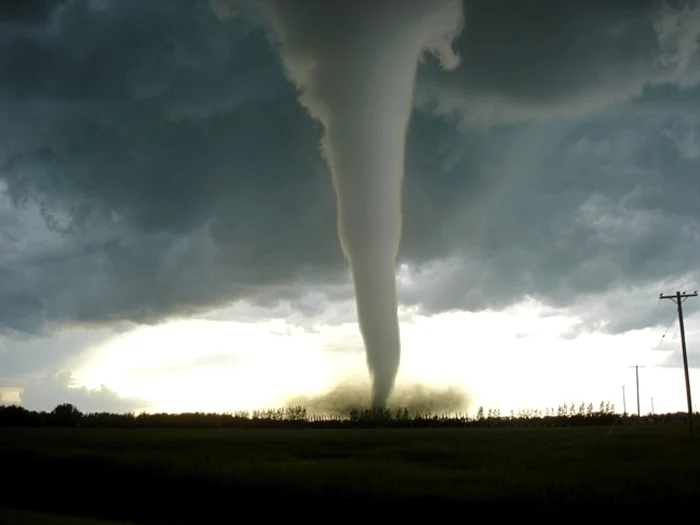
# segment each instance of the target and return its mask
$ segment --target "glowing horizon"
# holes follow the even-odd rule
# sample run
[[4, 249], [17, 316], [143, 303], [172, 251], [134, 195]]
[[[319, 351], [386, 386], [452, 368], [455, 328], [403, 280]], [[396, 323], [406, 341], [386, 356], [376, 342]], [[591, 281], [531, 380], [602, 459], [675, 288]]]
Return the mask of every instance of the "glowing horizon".
[[[621, 385], [628, 385], [628, 413], [634, 402], [634, 376], [628, 364], [636, 362], [647, 366], [639, 373], [644, 407], [653, 395], [656, 411], [683, 411], [685, 401], [682, 369], [657, 367], [673, 350], [639, 350], [659, 337], [658, 331], [647, 329], [626, 333], [623, 347], [619, 336], [585, 333], [574, 339], [559, 339], [548, 334], [563, 334], [577, 321], [560, 316], [545, 316], [530, 302], [500, 313], [465, 314], [457, 313], [427, 317], [417, 316], [401, 325], [407, 334], [406, 364], [397, 382], [397, 389], [419, 384], [435, 389], [451, 386], [462, 388], [472, 401], [465, 411], [474, 412], [478, 406], [501, 410], [502, 415], [521, 409], [543, 409], [569, 404], [613, 402], [617, 411], [622, 411]], [[90, 388], [109, 387], [122, 397], [149, 399], [154, 405], [143, 409], [148, 412], [223, 412], [278, 408], [297, 396], [317, 396], [340, 384], [366, 385], [361, 341], [353, 322], [309, 332], [278, 319], [255, 323], [238, 323], [234, 321], [180, 321], [148, 328], [143, 327], [117, 337], [92, 352], [93, 357], [74, 372], [79, 384]], [[473, 332], [467, 344], [473, 351], [465, 351], [467, 327]], [[698, 382], [700, 371], [691, 370], [693, 384]]]

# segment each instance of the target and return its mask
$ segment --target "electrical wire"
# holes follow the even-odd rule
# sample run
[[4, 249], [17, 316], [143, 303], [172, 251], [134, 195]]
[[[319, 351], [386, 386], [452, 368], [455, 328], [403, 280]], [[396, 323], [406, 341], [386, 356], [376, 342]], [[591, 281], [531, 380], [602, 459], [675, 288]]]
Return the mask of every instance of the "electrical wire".
[[[677, 316], [677, 315], [676, 311], [674, 313], [670, 320], [666, 329], [660, 339], [654, 350], [658, 350], [663, 342], [668, 332], [675, 320]], [[681, 303], [682, 304], [686, 299], [687, 298], [682, 298]], [[671, 338], [675, 337], [675, 331], [673, 337]]]

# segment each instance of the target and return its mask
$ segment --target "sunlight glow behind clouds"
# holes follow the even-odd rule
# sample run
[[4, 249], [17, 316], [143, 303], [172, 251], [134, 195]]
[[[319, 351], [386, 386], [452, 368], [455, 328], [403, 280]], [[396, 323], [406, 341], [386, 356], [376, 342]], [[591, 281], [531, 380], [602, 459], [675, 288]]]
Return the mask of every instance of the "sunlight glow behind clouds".
[[[684, 409], [682, 370], [655, 368], [676, 346], [669, 343], [667, 352], [652, 349], [659, 340], [659, 331], [648, 329], [615, 336], [591, 333], [573, 339], [564, 337], [579, 320], [550, 312], [531, 300], [501, 312], [467, 313], [447, 313], [429, 317], [417, 316], [401, 325], [405, 349], [397, 385], [421, 384], [439, 386], [453, 385], [464, 388], [473, 399], [472, 413], [480, 405], [503, 410], [552, 407], [560, 403], [570, 403], [610, 401], [621, 411], [621, 385], [628, 385], [628, 410], [632, 410], [634, 377], [629, 364], [647, 365], [641, 374], [644, 407], [654, 394], [656, 411]], [[179, 321], [122, 334], [98, 349], [90, 360], [75, 373], [81, 384], [95, 388], [103, 384], [125, 397], [146, 398], [154, 404], [148, 411], [229, 411], [280, 407], [293, 396], [321, 394], [340, 382], [366, 383], [363, 348], [354, 323], [320, 327], [317, 331], [307, 331], [279, 319], [252, 323], [229, 321]], [[697, 384], [697, 375], [693, 370], [693, 381]]]

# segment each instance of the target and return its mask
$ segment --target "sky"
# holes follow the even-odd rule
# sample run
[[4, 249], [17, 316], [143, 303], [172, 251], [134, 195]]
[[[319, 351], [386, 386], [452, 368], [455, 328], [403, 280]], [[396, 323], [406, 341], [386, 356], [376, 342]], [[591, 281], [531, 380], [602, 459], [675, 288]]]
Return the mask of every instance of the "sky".
[[[0, 2], [0, 332], [0, 393], [3, 401], [45, 411], [69, 401], [83, 411], [226, 411], [276, 407], [303, 396], [310, 404], [342, 385], [366, 391], [368, 374], [349, 269], [338, 239], [332, 177], [320, 146], [324, 127], [306, 108], [285, 64], [289, 50], [279, 46], [266, 17], [246, 0], [189, 1], [33, 0]], [[402, 198], [403, 225], [396, 276], [402, 351], [395, 395], [404, 400], [416, 392], [472, 413], [480, 406], [510, 410], [607, 401], [622, 409], [624, 385], [628, 412], [636, 409], [634, 365], [639, 364], [641, 412], [677, 411], [686, 406], [676, 306], [658, 295], [700, 289], [700, 2], [629, 0], [552, 1], [468, 0], [463, 3], [464, 26], [452, 44], [460, 64], [447, 72], [432, 55], [418, 65], [407, 133]], [[700, 403], [700, 298], [683, 302], [692, 386]], [[310, 30], [332, 36], [337, 21], [319, 19]], [[457, 406], [448, 392], [461, 391]]]

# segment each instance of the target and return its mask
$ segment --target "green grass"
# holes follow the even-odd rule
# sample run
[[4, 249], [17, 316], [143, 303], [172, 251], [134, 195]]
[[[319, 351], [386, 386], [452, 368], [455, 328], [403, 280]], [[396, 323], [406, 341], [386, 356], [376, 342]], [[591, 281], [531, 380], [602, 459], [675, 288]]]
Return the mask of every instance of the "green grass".
[[684, 425], [633, 426], [565, 428], [502, 428], [374, 430], [274, 430], [0, 429], [0, 459], [9, 488], [0, 492], [0, 505], [65, 514], [138, 521], [144, 523], [210, 523], [223, 512], [232, 521], [242, 518], [251, 503], [260, 513], [290, 513], [326, 506], [343, 509], [342, 517], [360, 508], [411, 515], [418, 509], [482, 509], [506, 512], [537, 511], [540, 520], [564, 511], [618, 510], [628, 512], [642, 508], [644, 514], [674, 508], [685, 499], [694, 499], [700, 487], [700, 440], [691, 440]]
[[14, 509], [0, 508], [0, 522], [4, 525], [128, 525], [128, 522], [117, 522], [93, 519], [62, 516], [53, 514], [41, 513]]

